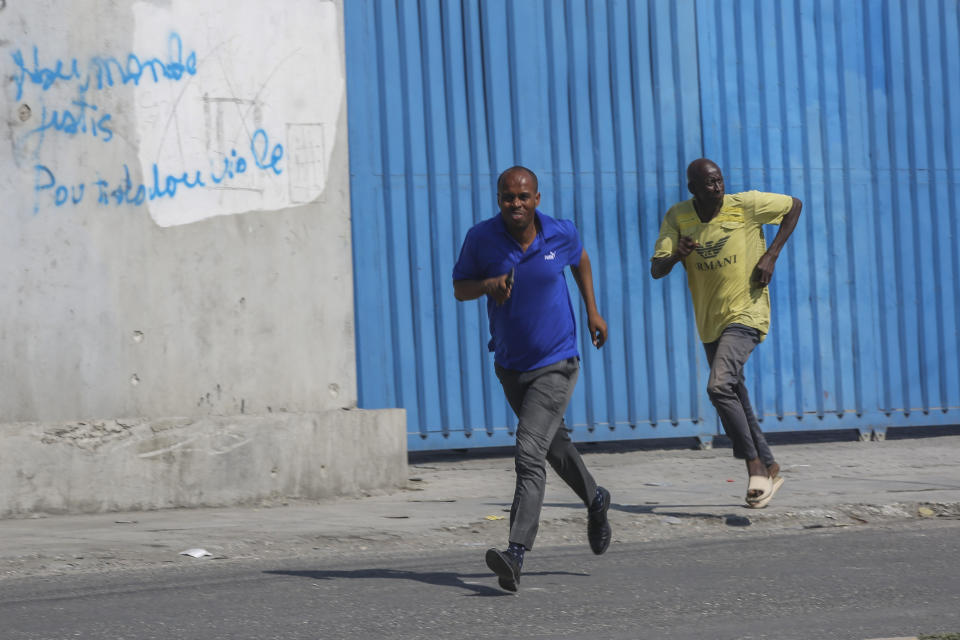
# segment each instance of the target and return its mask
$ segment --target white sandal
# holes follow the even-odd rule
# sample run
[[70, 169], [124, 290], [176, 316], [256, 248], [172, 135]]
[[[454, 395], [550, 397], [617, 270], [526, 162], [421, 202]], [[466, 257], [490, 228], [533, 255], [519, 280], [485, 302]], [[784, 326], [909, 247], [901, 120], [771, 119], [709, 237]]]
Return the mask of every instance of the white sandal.
[[[751, 506], [770, 495], [772, 488], [772, 484], [771, 480], [768, 476], [752, 475], [749, 478], [748, 488], [745, 500]], [[760, 495], [750, 495], [755, 491], [760, 491]]]
[[[758, 497], [752, 500], [748, 498], [747, 503], [748, 507], [756, 509], [763, 508], [767, 506], [783, 483], [785, 479], [779, 475], [774, 479], [766, 478], [769, 482], [769, 490], [765, 492]], [[763, 478], [760, 476], [753, 476], [751, 479], [751, 485], [754, 477]], [[753, 488], [763, 488], [761, 487], [750, 487]]]

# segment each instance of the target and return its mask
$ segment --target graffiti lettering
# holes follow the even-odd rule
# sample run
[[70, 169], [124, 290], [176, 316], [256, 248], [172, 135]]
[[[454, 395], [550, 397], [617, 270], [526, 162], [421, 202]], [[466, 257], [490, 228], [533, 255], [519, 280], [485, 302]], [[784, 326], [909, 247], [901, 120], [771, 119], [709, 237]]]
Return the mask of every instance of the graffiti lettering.
[[223, 170], [218, 177], [212, 170], [209, 176], [214, 184], [219, 184], [226, 179], [231, 179], [238, 175], [245, 173], [247, 168], [247, 160], [241, 156], [239, 158], [234, 148], [229, 156], [224, 158], [223, 163]]
[[119, 206], [125, 204], [129, 204], [137, 206], [145, 203], [147, 191], [144, 185], [140, 184], [135, 187], [133, 185], [128, 165], [124, 164], [124, 178], [116, 187], [110, 190], [110, 185], [104, 179], [99, 179], [93, 183], [98, 189], [98, 203], [102, 205], [110, 204], [111, 196], [115, 205]]
[[116, 57], [94, 56], [84, 65], [74, 57], [68, 61], [57, 59], [47, 64], [41, 64], [39, 48], [35, 45], [32, 50], [32, 64], [25, 61], [23, 52], [18, 49], [11, 54], [17, 70], [14, 80], [17, 87], [16, 100], [22, 99], [25, 85], [35, 85], [45, 92], [59, 82], [74, 82], [79, 93], [84, 93], [92, 87], [99, 91], [112, 86], [117, 82], [125, 85], [133, 83], [136, 87], [144, 77], [151, 78], [155, 84], [163, 78], [179, 82], [185, 75], [194, 76], [197, 72], [197, 53], [191, 50], [184, 59], [183, 43], [178, 33], [174, 32], [169, 36], [167, 59], [163, 60], [155, 57], [142, 59], [132, 52], [122, 60]]
[[[84, 199], [87, 185], [97, 196], [97, 205], [126, 205], [139, 206], [147, 202], [165, 198], [175, 199], [182, 191], [208, 187], [207, 177], [211, 186], [227, 182], [247, 172], [251, 166], [248, 160], [234, 149], [221, 163], [216, 163], [217, 169], [208, 172], [198, 169], [169, 172], [161, 169], [158, 163], [153, 163], [148, 171], [150, 184], [134, 183], [128, 164], [124, 164], [122, 169], [123, 175], [116, 184], [100, 177], [90, 181], [69, 185], [58, 182], [54, 171], [46, 165], [35, 165], [34, 191], [36, 195], [34, 213], [39, 213], [41, 196], [48, 196], [55, 207], [80, 204]], [[279, 175], [283, 172], [280, 162], [284, 154], [284, 146], [278, 142], [271, 147], [269, 135], [262, 129], [258, 129], [251, 138], [250, 150], [255, 167], [268, 175]]]
[[100, 114], [97, 106], [78, 98], [70, 103], [74, 107], [60, 110], [49, 110], [43, 105], [41, 115], [41, 124], [27, 133], [25, 139], [33, 135], [39, 135], [41, 145], [46, 131], [51, 129], [62, 132], [70, 136], [75, 136], [80, 133], [90, 133], [94, 138], [98, 138], [106, 142], [112, 140], [114, 133], [111, 127], [111, 114], [104, 113]]
[[269, 164], [267, 161], [267, 155], [269, 147], [269, 139], [265, 131], [258, 129], [251, 138], [251, 150], [257, 167], [261, 169], [270, 169], [277, 175], [281, 174], [281, 170], [276, 164], [282, 159], [284, 151], [282, 145], [276, 144], [270, 153]]
[[186, 188], [191, 189], [200, 186], [206, 186], [202, 179], [200, 170], [195, 171], [193, 177], [190, 176], [190, 172], [185, 171], [179, 175], [168, 174], [162, 180], [160, 177], [160, 170], [155, 162], [152, 169], [153, 185], [150, 189], [149, 194], [150, 200], [165, 197], [173, 198], [176, 194], [178, 186], [182, 185]]

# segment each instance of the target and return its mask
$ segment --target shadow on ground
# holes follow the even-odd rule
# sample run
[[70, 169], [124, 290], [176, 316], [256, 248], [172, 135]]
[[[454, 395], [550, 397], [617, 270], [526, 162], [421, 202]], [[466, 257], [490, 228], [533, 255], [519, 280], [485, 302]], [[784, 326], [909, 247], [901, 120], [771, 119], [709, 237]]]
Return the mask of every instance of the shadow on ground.
[[[717, 520], [723, 521], [727, 526], [742, 527], [751, 526], [751, 520], [747, 516], [730, 513], [724, 514], [682, 511], [671, 511], [675, 509], [688, 509], [700, 507], [717, 508], [734, 508], [738, 505], [720, 505], [675, 505], [653, 504], [638, 505], [611, 503], [610, 510], [633, 514], [658, 516], [667, 518], [690, 519]], [[586, 511], [581, 503], [545, 503], [544, 507], [567, 508]]]
[[[408, 580], [438, 586], [463, 588], [475, 596], [510, 596], [514, 595], [500, 589], [467, 581], [474, 579], [486, 579], [491, 581], [496, 578], [491, 573], [475, 574], [460, 574], [453, 572], [421, 572], [384, 568], [345, 570], [270, 570], [263, 573], [275, 575], [304, 578], [313, 580], [356, 579], [381, 579]], [[524, 577], [531, 576], [564, 575], [585, 577], [589, 574], [561, 571], [535, 572], [523, 573]]]

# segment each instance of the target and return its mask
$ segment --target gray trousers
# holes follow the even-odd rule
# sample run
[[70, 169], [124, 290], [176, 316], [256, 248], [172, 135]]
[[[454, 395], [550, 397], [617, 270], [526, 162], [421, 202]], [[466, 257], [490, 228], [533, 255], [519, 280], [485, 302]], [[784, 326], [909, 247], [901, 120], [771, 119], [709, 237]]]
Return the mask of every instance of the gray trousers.
[[496, 372], [508, 401], [519, 420], [516, 435], [516, 451], [515, 455], [516, 485], [510, 516], [510, 529], [509, 542], [523, 545], [526, 549], [532, 549], [538, 529], [545, 490], [547, 461], [587, 507], [592, 502], [596, 492], [596, 484], [571, 440], [563, 416], [575, 386], [579, 373], [579, 358], [569, 358], [560, 362], [527, 372], [514, 371], [495, 366]]
[[738, 324], [730, 324], [722, 333], [718, 340], [704, 345], [710, 369], [707, 392], [720, 417], [725, 432], [732, 442], [735, 457], [749, 460], [759, 457], [766, 466], [773, 464], [774, 458], [762, 432], [752, 408], [744, 381], [743, 368], [754, 348], [761, 340], [760, 332], [754, 328]]

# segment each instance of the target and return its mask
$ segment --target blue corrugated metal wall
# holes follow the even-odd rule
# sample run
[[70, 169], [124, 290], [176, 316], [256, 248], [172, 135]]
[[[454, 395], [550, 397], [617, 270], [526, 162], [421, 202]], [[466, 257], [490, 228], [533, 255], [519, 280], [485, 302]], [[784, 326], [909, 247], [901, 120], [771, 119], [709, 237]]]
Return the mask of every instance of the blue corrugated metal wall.
[[511, 444], [515, 422], [493, 374], [483, 302], [456, 303], [450, 273], [468, 227], [496, 212], [494, 179], [503, 168], [522, 163], [538, 173], [545, 212], [576, 221], [592, 259], [599, 304], [612, 332], [607, 347], [596, 353], [582, 334], [583, 372], [567, 415], [577, 441], [713, 435], [720, 425], [704, 391], [706, 366], [682, 274], [653, 282], [648, 263], [661, 217], [670, 204], [688, 197], [683, 172], [690, 159], [711, 156], [725, 171], [728, 191], [756, 189], [794, 194], [806, 203], [801, 221], [778, 264], [771, 290], [774, 317], [770, 337], [756, 351], [746, 371], [755, 407], [766, 431], [854, 428], [867, 432], [892, 426], [960, 424], [958, 206], [960, 192], [960, 11], [957, 0], [449, 0], [345, 1], [358, 371], [361, 407], [406, 407], [412, 451]]

